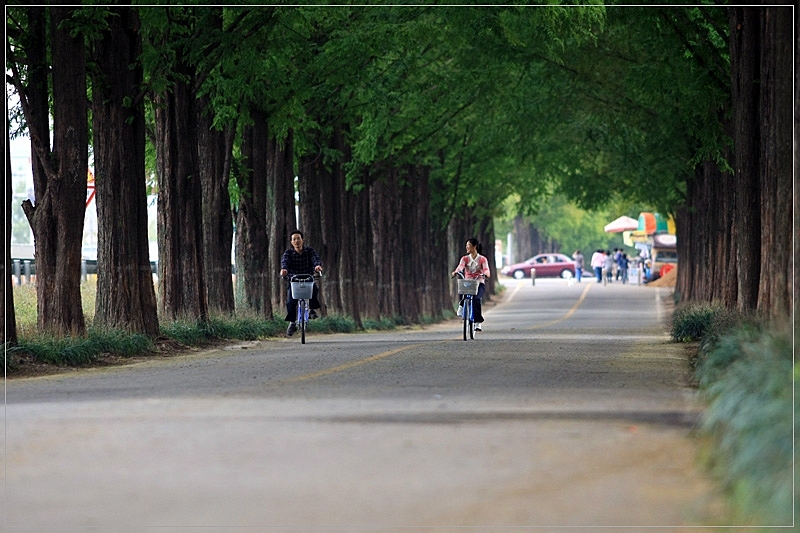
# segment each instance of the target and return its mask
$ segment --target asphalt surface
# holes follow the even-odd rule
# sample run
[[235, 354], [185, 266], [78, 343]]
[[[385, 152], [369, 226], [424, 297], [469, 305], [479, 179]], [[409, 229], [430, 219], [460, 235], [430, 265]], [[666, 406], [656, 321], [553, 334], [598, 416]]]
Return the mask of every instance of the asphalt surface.
[[698, 445], [691, 433], [700, 411], [683, 348], [668, 341], [669, 289], [542, 279], [536, 281], [503, 279], [506, 290], [501, 302], [485, 310], [485, 329], [475, 341], [463, 342], [460, 322], [383, 333], [309, 336], [305, 346], [296, 338], [238, 344], [169, 359], [6, 382], [3, 523], [8, 531], [295, 531], [327, 529], [369, 531], [448, 531], [468, 527], [470, 531], [597, 529], [708, 531], [707, 526], [722, 524], [719, 498], [698, 460]]

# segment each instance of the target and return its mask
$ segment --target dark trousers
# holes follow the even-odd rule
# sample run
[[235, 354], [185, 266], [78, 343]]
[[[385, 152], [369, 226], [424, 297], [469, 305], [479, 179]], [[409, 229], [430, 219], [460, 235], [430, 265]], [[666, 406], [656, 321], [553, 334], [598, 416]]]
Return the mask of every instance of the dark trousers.
[[[289, 285], [287, 295], [287, 302], [286, 306], [287, 310], [287, 315], [284, 321], [295, 322], [297, 317], [297, 300], [292, 298], [291, 287]], [[318, 309], [321, 307], [318, 299], [318, 288], [315, 282], [312, 291], [312, 296], [309, 302], [309, 309]]]
[[[485, 283], [480, 283], [477, 294], [472, 297], [474, 322], [479, 323], [484, 322], [481, 305], [482, 298], [485, 292]], [[463, 305], [464, 301], [463, 295], [461, 300], [460, 305]]]

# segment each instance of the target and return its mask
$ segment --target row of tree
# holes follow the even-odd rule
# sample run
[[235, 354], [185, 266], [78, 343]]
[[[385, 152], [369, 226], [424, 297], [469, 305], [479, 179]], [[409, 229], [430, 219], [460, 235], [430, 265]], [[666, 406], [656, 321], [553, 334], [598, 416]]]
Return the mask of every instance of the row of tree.
[[[478, 236], [491, 256], [494, 218], [510, 194], [518, 195], [521, 214], [558, 192], [591, 209], [620, 194], [676, 213], [679, 229], [679, 287], [684, 298], [723, 300], [726, 304], [779, 316], [789, 309], [777, 293], [790, 279], [790, 260], [780, 263], [781, 274], [765, 274], [751, 259], [770, 262], [788, 257], [787, 228], [754, 225], [735, 202], [714, 210], [703, 207], [735, 193], [778, 221], [787, 214], [774, 205], [791, 191], [791, 147], [786, 152], [786, 60], [791, 67], [791, 10], [780, 8], [453, 7], [428, 5], [357, 7], [117, 7], [9, 7], [7, 21], [7, 71], [22, 105], [16, 112], [32, 142], [35, 202], [23, 205], [36, 240], [38, 329], [55, 334], [83, 334], [85, 326], [80, 303], [80, 251], [89, 145], [93, 147], [98, 209], [98, 280], [94, 324], [157, 335], [160, 319], [205, 319], [212, 313], [252, 312], [270, 319], [286, 298], [275, 271], [296, 220], [323, 257], [327, 275], [323, 293], [327, 310], [355, 317], [400, 317], [411, 322], [439, 314], [453, 301], [447, 273], [456, 262], [467, 236]], [[157, 289], [153, 286], [148, 255], [146, 208], [147, 175], [157, 176], [159, 265]], [[731, 80], [753, 92], [756, 78], [738, 68], [754, 56], [746, 46], [756, 46], [762, 90], [748, 96], [730, 90]], [[4, 263], [6, 340], [15, 341], [10, 268]], [[760, 196], [743, 187], [739, 156], [759, 170]], [[714, 287], [721, 272], [738, 280], [735, 293], [721, 298]], [[717, 247], [736, 257], [736, 273], [713, 250]], [[758, 131], [754, 161], [744, 156], [754, 131]], [[738, 122], [746, 106], [760, 122]], [[764, 232], [779, 241], [755, 250]], [[235, 247], [236, 281], [231, 280], [231, 249]]]

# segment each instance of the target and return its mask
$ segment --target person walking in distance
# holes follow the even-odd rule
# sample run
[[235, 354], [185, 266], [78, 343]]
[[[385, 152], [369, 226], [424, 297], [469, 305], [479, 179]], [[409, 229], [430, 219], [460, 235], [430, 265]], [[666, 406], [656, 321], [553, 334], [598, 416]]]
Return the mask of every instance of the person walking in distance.
[[628, 271], [630, 262], [628, 258], [626, 253], [622, 252], [619, 257], [617, 263], [618, 271], [620, 274], [620, 279], [622, 282], [624, 284], [628, 282]]
[[[296, 229], [290, 236], [291, 245], [282, 255], [280, 276], [290, 276], [302, 274], [311, 275], [322, 272], [321, 260], [315, 249], [304, 245], [303, 233]], [[292, 298], [291, 287], [288, 287], [286, 304], [287, 314], [285, 320], [290, 323], [286, 332], [287, 336], [291, 336], [296, 332], [297, 328], [295, 321], [297, 314], [297, 300]], [[312, 296], [309, 302], [310, 311], [310, 318], [318, 318], [315, 310], [320, 308], [318, 297], [318, 288], [315, 282], [312, 292]]]
[[604, 254], [603, 250], [598, 249], [593, 253], [590, 264], [593, 270], [598, 283], [602, 283], [602, 270], [603, 270], [605, 254]]
[[604, 269], [607, 282], [610, 283], [613, 279], [613, 270], [615, 265], [613, 255], [611, 251], [607, 250], [604, 257]]
[[[481, 254], [482, 249], [482, 245], [476, 238], [472, 237], [466, 241], [465, 247], [467, 254], [461, 258], [459, 264], [452, 273], [452, 276], [456, 276], [458, 272], [463, 272], [465, 279], [477, 279], [481, 280], [479, 285], [477, 294], [473, 299], [473, 306], [475, 329], [481, 332], [484, 319], [482, 315], [481, 301], [485, 291], [485, 285], [484, 280], [490, 276], [490, 270], [487, 258]], [[461, 316], [462, 306], [460, 302], [458, 315]]]
[[620, 259], [623, 252], [622, 248], [615, 248], [613, 256], [614, 261], [615, 275], [615, 280], [618, 281], [620, 280], [621, 274], [619, 267]]
[[575, 269], [576, 279], [579, 284], [582, 278], [582, 274], [584, 262], [584, 257], [580, 250], [576, 250], [572, 257], [575, 262]]

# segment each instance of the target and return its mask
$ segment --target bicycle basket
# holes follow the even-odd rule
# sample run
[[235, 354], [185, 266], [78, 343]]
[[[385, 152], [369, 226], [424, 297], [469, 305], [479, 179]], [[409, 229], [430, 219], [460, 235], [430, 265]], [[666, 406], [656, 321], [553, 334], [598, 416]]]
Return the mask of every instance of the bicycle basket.
[[311, 299], [312, 295], [314, 282], [311, 279], [306, 281], [295, 281], [291, 282], [291, 288], [292, 298], [297, 300], [302, 299]]
[[458, 287], [458, 295], [464, 295], [468, 294], [471, 295], [476, 295], [480, 284], [480, 280], [457, 279]]

